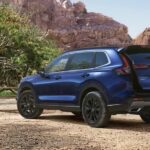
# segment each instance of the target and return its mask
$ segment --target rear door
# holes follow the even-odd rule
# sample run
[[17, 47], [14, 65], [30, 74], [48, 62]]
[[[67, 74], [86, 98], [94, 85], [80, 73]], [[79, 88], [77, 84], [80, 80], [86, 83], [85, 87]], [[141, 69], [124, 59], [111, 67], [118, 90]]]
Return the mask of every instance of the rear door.
[[78, 51], [73, 54], [72, 57], [67, 64], [66, 71], [65, 71], [60, 74], [61, 78], [60, 81], [61, 82], [60, 87], [61, 91], [61, 95], [67, 99], [69, 99], [69, 97], [73, 97], [72, 98], [69, 102], [76, 102], [79, 90], [80, 85], [86, 81], [86, 80], [90, 79], [90, 73], [92, 69], [93, 66], [95, 53], [91, 51], [90, 52], [86, 51]]
[[143, 90], [150, 90], [150, 48], [138, 47], [134, 47], [136, 48], [127, 49], [125, 53], [126, 53], [132, 62], [138, 79], [138, 81], [140, 85]]

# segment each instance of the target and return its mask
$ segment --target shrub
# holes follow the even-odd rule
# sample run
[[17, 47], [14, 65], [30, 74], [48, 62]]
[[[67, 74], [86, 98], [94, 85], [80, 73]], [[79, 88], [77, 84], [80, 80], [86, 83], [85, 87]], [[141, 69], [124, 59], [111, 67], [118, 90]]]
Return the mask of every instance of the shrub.
[[[1, 86], [3, 81], [4, 83], [3, 84], [14, 84], [16, 85], [19, 79], [29, 74], [31, 74], [45, 64], [50, 61], [59, 54], [59, 51], [53, 41], [49, 39], [45, 39], [42, 32], [36, 27], [30, 24], [30, 23], [27, 16], [21, 15], [17, 12], [8, 6], [4, 5], [1, 5], [0, 8], [0, 57], [4, 57], [7, 59], [6, 60], [0, 63], [0, 84]], [[5, 82], [6, 78], [6, 76], [9, 81], [9, 83]]]

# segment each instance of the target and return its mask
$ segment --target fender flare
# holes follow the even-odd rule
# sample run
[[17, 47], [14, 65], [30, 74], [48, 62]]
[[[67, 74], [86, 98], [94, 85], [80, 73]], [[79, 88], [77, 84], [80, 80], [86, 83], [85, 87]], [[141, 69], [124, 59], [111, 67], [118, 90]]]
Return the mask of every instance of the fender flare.
[[36, 103], [38, 99], [35, 89], [34, 91], [34, 89], [32, 84], [28, 82], [23, 82], [19, 87], [17, 93], [16, 101], [17, 100], [19, 99], [19, 95], [24, 91], [27, 90], [31, 90], [33, 93], [36, 99]]
[[81, 108], [82, 104], [82, 101], [84, 97], [86, 94], [87, 93], [91, 91], [95, 90], [100, 92], [104, 98], [107, 105], [109, 102], [109, 100], [110, 96], [107, 90], [102, 83], [99, 82], [94, 80], [93, 82], [93, 80], [91, 81], [92, 80], [88, 81], [82, 84], [79, 90], [79, 95], [77, 99], [78, 99], [78, 106], [79, 104]]

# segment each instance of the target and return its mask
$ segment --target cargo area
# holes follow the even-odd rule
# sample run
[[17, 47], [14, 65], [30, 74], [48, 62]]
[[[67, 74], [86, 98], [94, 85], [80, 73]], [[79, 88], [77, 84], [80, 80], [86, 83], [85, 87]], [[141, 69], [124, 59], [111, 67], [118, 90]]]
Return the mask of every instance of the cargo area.
[[122, 49], [119, 52], [122, 58], [126, 60], [122, 60], [126, 62], [126, 67], [130, 68], [130, 77], [133, 85], [134, 91], [135, 89], [135, 94], [144, 96], [144, 92], [147, 97], [148, 93], [150, 97], [150, 47], [148, 46], [129, 46], [129, 47]]

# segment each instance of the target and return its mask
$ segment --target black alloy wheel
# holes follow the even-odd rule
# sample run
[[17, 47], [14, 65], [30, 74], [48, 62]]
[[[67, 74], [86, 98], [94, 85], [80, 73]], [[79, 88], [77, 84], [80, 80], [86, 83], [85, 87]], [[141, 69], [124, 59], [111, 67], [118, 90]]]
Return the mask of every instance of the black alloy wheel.
[[110, 118], [110, 114], [108, 112], [106, 104], [100, 93], [96, 91], [92, 91], [94, 92], [89, 92], [85, 97], [83, 101], [82, 108], [82, 114], [85, 121], [87, 123], [91, 126], [94, 127], [105, 127], [107, 124]]
[[17, 105], [19, 113], [25, 118], [30, 119], [35, 119], [37, 118], [42, 114], [43, 110], [43, 109], [37, 107], [35, 101], [35, 97], [32, 91], [30, 90], [26, 91], [25, 91], [21, 93], [17, 102]]

